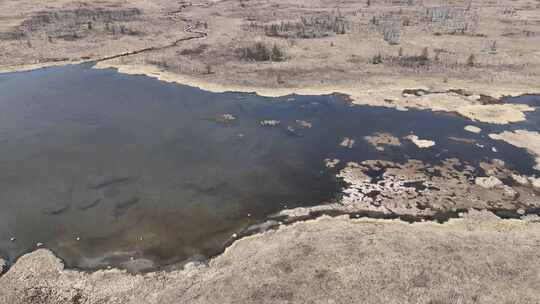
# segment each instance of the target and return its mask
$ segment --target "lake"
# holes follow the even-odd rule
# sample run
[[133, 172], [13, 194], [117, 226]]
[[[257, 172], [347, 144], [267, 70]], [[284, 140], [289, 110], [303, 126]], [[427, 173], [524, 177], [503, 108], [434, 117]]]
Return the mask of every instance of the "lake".
[[[196, 88], [163, 82], [144, 76], [122, 75], [111, 69], [97, 70], [88, 65], [74, 65], [0, 75], [0, 255], [11, 261], [41, 243], [59, 255], [69, 267], [92, 269], [114, 266], [126, 268], [151, 269], [190, 259], [203, 259], [219, 253], [234, 234], [282, 209], [323, 204], [338, 199], [343, 185], [325, 165], [324, 158], [338, 158], [343, 162], [382, 159], [400, 162], [410, 159], [418, 159], [428, 163], [436, 163], [453, 156], [474, 165], [495, 158], [504, 159], [510, 167], [524, 174], [533, 174], [534, 160], [527, 152], [500, 141], [493, 141], [485, 134], [515, 128], [521, 125], [499, 126], [472, 122], [453, 114], [424, 111], [400, 111], [383, 107], [353, 106], [342, 96], [287, 96], [279, 98], [267, 98], [245, 93], [211, 93]], [[434, 148], [422, 149], [403, 139], [403, 146], [379, 151], [362, 138], [375, 132], [387, 132], [401, 138], [413, 132], [420, 137], [436, 141]], [[448, 137], [471, 138], [488, 147], [496, 147], [498, 153], [454, 140]], [[486, 132], [473, 134], [462, 129], [470, 123], [480, 127]], [[351, 149], [339, 145], [345, 137], [355, 139]], [[538, 129], [538, 122], [521, 124]], [[523, 97], [529, 102], [536, 102], [534, 97]]]

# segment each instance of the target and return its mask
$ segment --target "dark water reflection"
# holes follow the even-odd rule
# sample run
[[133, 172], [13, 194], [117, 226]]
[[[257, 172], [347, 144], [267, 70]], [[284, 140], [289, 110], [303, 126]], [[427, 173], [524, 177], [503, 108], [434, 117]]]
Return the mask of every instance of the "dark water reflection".
[[[525, 112], [527, 120], [526, 121], [517, 123], [512, 125], [509, 129], [521, 129], [536, 130], [540, 130], [540, 111], [536, 110], [536, 111]], [[536, 108], [540, 107], [540, 95], [526, 95], [518, 97], [506, 98], [504, 101], [508, 103], [513, 103], [526, 104], [532, 107]]]
[[[533, 160], [524, 150], [462, 130], [470, 122], [454, 115], [419, 111], [402, 112], [378, 107], [351, 106], [339, 96], [291, 96], [283, 98], [269, 98], [237, 93], [214, 94], [189, 87], [169, 84], [141, 76], [121, 75], [112, 70], [93, 70], [86, 66], [69, 66], [35, 71], [0, 75], [0, 254], [12, 260], [41, 242], [64, 258], [68, 265], [83, 268], [97, 268], [109, 265], [124, 266], [133, 259], [147, 259], [156, 264], [143, 264], [153, 267], [195, 257], [217, 254], [233, 233], [285, 207], [305, 206], [328, 202], [339, 193], [340, 185], [322, 163], [325, 158], [338, 158], [344, 161], [361, 161], [367, 159], [383, 159], [402, 161], [413, 158], [435, 163], [447, 157], [457, 157], [473, 164], [496, 157], [506, 161], [514, 168], [526, 174], [532, 172]], [[422, 138], [433, 138], [438, 144], [432, 149], [419, 149], [407, 140], [402, 147], [379, 152], [363, 140], [364, 136], [382, 131], [401, 137], [413, 132]], [[489, 147], [496, 146], [499, 153], [447, 139], [449, 136], [473, 138]], [[351, 150], [338, 145], [344, 137], [354, 138], [356, 143]], [[238, 118], [230, 123], [219, 122], [215, 119], [226, 112]], [[260, 120], [280, 120], [279, 127], [262, 127]], [[310, 121], [314, 128], [301, 129], [295, 120]], [[476, 124], [494, 132], [504, 127]], [[16, 235], [15, 243], [8, 240]]]

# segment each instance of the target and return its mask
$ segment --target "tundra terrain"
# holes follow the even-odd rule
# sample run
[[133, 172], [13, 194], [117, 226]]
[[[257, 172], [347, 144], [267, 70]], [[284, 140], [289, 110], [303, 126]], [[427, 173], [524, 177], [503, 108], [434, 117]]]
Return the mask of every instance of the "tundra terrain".
[[[349, 1], [232, 0], [228, 1], [123, 1], [109, 0], [88, 2], [59, 0], [43, 2], [31, 0], [16, 1], [8, 0], [0, 3], [0, 71], [18, 70], [46, 65], [96, 60], [104, 67], [116, 67], [125, 72], [142, 73], [215, 91], [256, 91], [265, 95], [286, 95], [291, 93], [316, 94], [338, 92], [350, 95], [355, 102], [398, 107], [414, 107], [456, 112], [473, 119], [505, 123], [524, 119], [518, 114], [527, 109], [496, 108], [498, 116], [511, 115], [510, 119], [486, 119], [474, 113], [487, 110], [465, 107], [495, 102], [501, 96], [540, 92], [540, 2], [524, 0], [514, 1], [441, 1], [432, 0], [384, 1], [379, 0]], [[428, 97], [404, 94], [404, 89], [425, 89]]]
[[[527, 150], [536, 162], [534, 170], [540, 170], [540, 134], [528, 120], [536, 109], [535, 103], [513, 103], [504, 97], [540, 94], [540, 0], [360, 0], [228, 0], [158, 1], [130, 0], [70, 1], [4, 0], [0, 2], [0, 72], [15, 72], [57, 65], [91, 63], [97, 68], [116, 68], [120, 73], [145, 75], [214, 92], [241, 91], [267, 96], [344, 94], [353, 104], [450, 112], [482, 125], [509, 125], [503, 132], [487, 133], [477, 126], [467, 126], [464, 130]], [[435, 166], [412, 159], [402, 163], [373, 159], [355, 163], [330, 157], [323, 162], [346, 185], [337, 201], [308, 208], [285, 209], [241, 234], [232, 236], [224, 252], [208, 260], [178, 264], [144, 274], [131, 274], [119, 268], [89, 272], [66, 268], [61, 260], [43, 244], [14, 262], [0, 259], [0, 304], [119, 303], [414, 303], [437, 304], [491, 303], [540, 303], [540, 230], [538, 214], [540, 203], [540, 177], [521, 175], [496, 158], [481, 162], [479, 169], [452, 157]], [[363, 138], [380, 152], [401, 148], [403, 142], [413, 142], [420, 150], [436, 146], [439, 138], [424, 139], [412, 134], [400, 138], [381, 132]], [[472, 138], [453, 138], [455, 142], [469, 143], [471, 150], [481, 146]], [[340, 147], [351, 150], [356, 141], [345, 137]], [[260, 122], [263, 127], [271, 127], [273, 120]], [[300, 121], [303, 128], [311, 128], [311, 122]], [[524, 123], [513, 130], [513, 123]], [[223, 118], [235, 119], [225, 112]]]
[[0, 302], [14, 304], [39, 303], [44, 304], [77, 303], [149, 303], [350, 303], [420, 303], [425, 304], [490, 303], [536, 303], [540, 302], [538, 269], [539, 265], [539, 231], [538, 219], [518, 220], [501, 220], [488, 213], [476, 213], [463, 219], [454, 219], [445, 224], [425, 223], [409, 224], [398, 221], [322, 217], [316, 220], [298, 223], [241, 240], [235, 243], [222, 254], [208, 263], [189, 263], [181, 270], [151, 273], [144, 275], [130, 275], [120, 270], [107, 270], [88, 273], [64, 269], [62, 262], [48, 251], [42, 249], [22, 257], [0, 280]]

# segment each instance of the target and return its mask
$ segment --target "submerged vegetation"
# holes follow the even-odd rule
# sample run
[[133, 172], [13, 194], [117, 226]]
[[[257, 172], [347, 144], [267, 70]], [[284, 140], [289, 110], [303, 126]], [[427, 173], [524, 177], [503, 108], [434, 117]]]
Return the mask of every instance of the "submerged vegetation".
[[[314, 303], [324, 298], [344, 302], [389, 302], [440, 304], [538, 302], [534, 256], [539, 207], [540, 134], [536, 130], [535, 102], [524, 97], [514, 102], [500, 96], [538, 92], [540, 25], [540, 5], [523, 0], [497, 2], [416, 0], [304, 1], [243, 0], [233, 1], [70, 1], [4, 0], [0, 2], [0, 69], [11, 71], [63, 63], [98, 62], [92, 67], [75, 64], [37, 72], [6, 74], [0, 80], [2, 124], [0, 161], [5, 178], [0, 178], [0, 220], [7, 228], [0, 231], [0, 303], [31, 304], [130, 302], [254, 302]], [[61, 270], [63, 266], [46, 249], [51, 249], [69, 266], [91, 270], [118, 266], [135, 272], [152, 271], [163, 266], [184, 270], [129, 276], [120, 271], [87, 273]], [[39, 248], [2, 275], [15, 258]], [[172, 83], [149, 80], [143, 74]], [[275, 228], [274, 232], [248, 236]], [[516, 221], [500, 221], [496, 216]]]

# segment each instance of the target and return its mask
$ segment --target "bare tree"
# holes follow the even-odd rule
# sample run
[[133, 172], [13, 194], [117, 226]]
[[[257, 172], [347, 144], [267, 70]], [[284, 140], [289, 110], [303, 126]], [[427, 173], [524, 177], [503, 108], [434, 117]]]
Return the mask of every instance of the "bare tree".
[[429, 58], [429, 51], [428, 47], [425, 47], [422, 51], [421, 55], [419, 56], [425, 60], [428, 60]]
[[476, 62], [475, 55], [472, 53], [471, 53], [468, 58], [466, 62], [467, 66], [472, 67], [476, 66], [475, 65], [475, 60]]
[[400, 28], [400, 23], [395, 22], [391, 22], [386, 24], [383, 28], [383, 36], [385, 41], [392, 45], [399, 44], [400, 37], [401, 33]]

